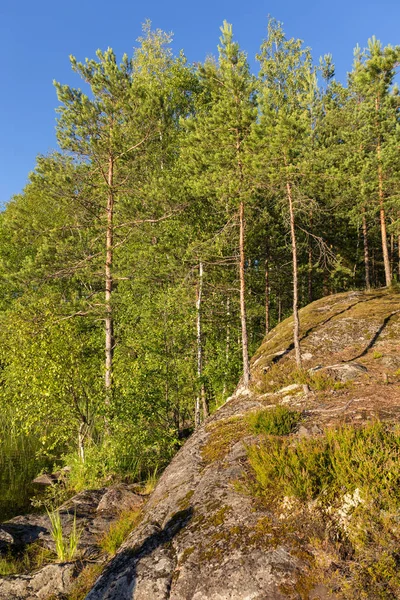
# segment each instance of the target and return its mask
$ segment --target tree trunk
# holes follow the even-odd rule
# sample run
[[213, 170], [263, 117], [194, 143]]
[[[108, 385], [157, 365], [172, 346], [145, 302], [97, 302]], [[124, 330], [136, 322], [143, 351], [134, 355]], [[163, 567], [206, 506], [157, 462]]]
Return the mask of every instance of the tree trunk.
[[297, 247], [295, 227], [295, 219], [293, 201], [291, 184], [288, 180], [286, 184], [287, 193], [287, 197], [289, 205], [291, 238], [292, 252], [293, 274], [293, 338], [294, 342], [296, 363], [298, 368], [302, 369], [302, 363], [300, 345], [300, 326], [298, 308], [298, 277], [297, 254]]
[[82, 463], [85, 462], [85, 447], [84, 443], [87, 431], [86, 424], [84, 421], [81, 421], [78, 432], [78, 451], [80, 459], [81, 459]]
[[391, 272], [393, 275], [394, 271], [394, 262], [395, 248], [394, 235], [395, 234], [391, 233], [390, 238], [390, 264]]
[[282, 298], [280, 293], [279, 292], [278, 301], [278, 323], [280, 323], [282, 319]]
[[269, 263], [268, 244], [267, 246], [267, 253], [265, 261], [265, 335], [269, 334], [270, 326], [270, 295], [269, 272]]
[[398, 236], [398, 280], [400, 283], [400, 233]]
[[245, 263], [244, 240], [245, 225], [244, 210], [244, 204], [242, 200], [240, 202], [239, 214], [240, 230], [239, 241], [240, 257], [239, 266], [240, 288], [240, 303], [241, 321], [242, 343], [243, 367], [243, 384], [246, 389], [248, 388], [250, 380], [250, 368], [248, 352], [248, 342], [247, 327], [246, 312], [245, 289]]
[[386, 286], [389, 287], [391, 285], [392, 281], [389, 256], [387, 238], [386, 223], [386, 219], [384, 201], [383, 176], [381, 154], [381, 141], [379, 129], [379, 123], [378, 119], [380, 103], [379, 101], [379, 97], [376, 98], [376, 111], [377, 119], [376, 121], [378, 141], [377, 146], [378, 174], [378, 188], [379, 202], [380, 222], [382, 245], [383, 259], [384, 261], [385, 277]]
[[[308, 239], [308, 303], [312, 303], [313, 293], [313, 283], [312, 279], [313, 275], [313, 255], [312, 248], [311, 237], [309, 234]], [[312, 230], [313, 224], [313, 214], [310, 210], [310, 230]]]
[[231, 316], [230, 309], [230, 299], [228, 295], [226, 302], [226, 315], [227, 319], [226, 334], [225, 357], [225, 369], [224, 378], [223, 393], [223, 397], [225, 397], [227, 388], [227, 382], [229, 369], [230, 349], [230, 314]]
[[199, 279], [196, 294], [196, 318], [197, 340], [197, 368], [198, 390], [195, 406], [195, 429], [201, 424], [201, 406], [203, 409], [203, 417], [208, 416], [208, 409], [206, 401], [204, 386], [202, 381], [203, 371], [203, 356], [202, 333], [202, 320], [201, 318], [202, 310], [201, 301], [202, 303], [203, 280], [203, 264], [201, 260], [199, 263]]
[[106, 242], [105, 286], [105, 304], [106, 308], [105, 327], [105, 401], [107, 406], [110, 406], [112, 397], [113, 363], [113, 348], [114, 344], [113, 327], [113, 319], [111, 299], [113, 288], [113, 278], [112, 274], [113, 258], [113, 222], [114, 200], [113, 180], [114, 176], [114, 163], [113, 158], [110, 154], [108, 168], [108, 178], [107, 219]]
[[366, 290], [369, 291], [371, 287], [370, 276], [370, 265], [369, 254], [368, 235], [368, 231], [366, 217], [365, 213], [366, 213], [365, 207], [363, 207], [362, 216], [362, 230], [363, 234], [364, 254], [365, 278]]

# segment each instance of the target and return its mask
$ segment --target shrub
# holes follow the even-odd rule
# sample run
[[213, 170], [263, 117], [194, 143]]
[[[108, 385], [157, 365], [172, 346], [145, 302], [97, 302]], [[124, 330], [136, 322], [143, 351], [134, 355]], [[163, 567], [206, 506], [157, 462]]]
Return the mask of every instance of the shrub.
[[400, 533], [399, 526], [400, 500], [400, 429], [378, 422], [360, 428], [347, 426], [334, 430], [329, 430], [319, 438], [303, 438], [297, 441], [292, 438], [267, 436], [260, 444], [248, 447], [248, 456], [252, 471], [252, 481], [250, 489], [261, 498], [268, 500], [288, 497], [297, 498], [312, 518], [312, 506], [318, 505], [318, 514], [324, 514], [327, 528], [332, 536], [332, 525], [337, 533], [337, 538], [351, 544], [352, 559], [344, 571], [340, 598], [377, 598], [388, 599], [400, 597], [399, 553]]
[[298, 412], [290, 410], [286, 407], [278, 405], [272, 409], [265, 409], [249, 415], [249, 423], [253, 432], [257, 434], [263, 433], [264, 434], [280, 436], [292, 433], [298, 424], [301, 418]]

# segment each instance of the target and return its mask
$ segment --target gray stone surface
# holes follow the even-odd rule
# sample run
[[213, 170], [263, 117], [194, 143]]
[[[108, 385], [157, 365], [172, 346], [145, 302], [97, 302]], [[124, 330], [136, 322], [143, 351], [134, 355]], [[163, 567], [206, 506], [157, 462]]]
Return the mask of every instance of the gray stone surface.
[[63, 563], [61, 564], [51, 564], [46, 566], [36, 573], [29, 575], [18, 575], [0, 578], [0, 596], [1, 600], [34, 600], [36, 599], [45, 600], [50, 597], [62, 597], [62, 594], [68, 593], [76, 576], [76, 567], [75, 563]]
[[310, 369], [311, 372], [316, 373], [324, 373], [337, 380], [344, 383], [355, 379], [359, 377], [363, 374], [367, 372], [367, 368], [363, 365], [356, 362], [346, 362], [318, 368]]

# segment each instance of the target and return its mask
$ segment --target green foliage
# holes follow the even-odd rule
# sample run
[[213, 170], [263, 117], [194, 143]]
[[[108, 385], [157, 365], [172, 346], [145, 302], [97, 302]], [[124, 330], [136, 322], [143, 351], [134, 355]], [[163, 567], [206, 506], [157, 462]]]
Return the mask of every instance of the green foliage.
[[358, 487], [364, 499], [372, 500], [379, 498], [382, 508], [388, 508], [398, 501], [398, 492], [395, 483], [400, 477], [400, 469], [397, 464], [400, 448], [400, 439], [399, 432], [382, 423], [378, 422], [361, 428], [346, 427], [336, 430], [328, 430], [322, 438], [304, 438], [295, 443], [291, 439], [267, 438], [258, 446], [249, 447], [249, 460], [256, 473], [256, 479], [261, 490], [267, 493], [272, 487], [275, 493], [279, 490], [283, 495], [296, 496], [303, 500], [314, 500], [329, 501], [344, 493], [353, 493]]
[[3, 406], [0, 416], [0, 520], [3, 521], [29, 509], [30, 505], [30, 500], [35, 490], [32, 480], [38, 475], [41, 470], [51, 467], [52, 461], [44, 450], [37, 432], [33, 431], [28, 435], [20, 431], [15, 424], [13, 412], [7, 406]]
[[275, 435], [278, 436], [288, 435], [293, 432], [299, 422], [301, 417], [298, 412], [291, 410], [284, 406], [279, 405], [271, 409], [266, 409], [258, 411], [249, 415], [249, 421], [251, 429], [257, 434]]
[[400, 431], [379, 421], [358, 429], [350, 426], [328, 430], [321, 438], [305, 438], [298, 440], [270, 437], [248, 448], [248, 455], [254, 478], [253, 492], [265, 498], [295, 497], [304, 502], [315, 502], [330, 520], [340, 536], [348, 539], [354, 549], [355, 555], [350, 566], [351, 576], [344, 586], [344, 598], [363, 590], [367, 594], [361, 597], [391, 598], [399, 586], [397, 562], [399, 537], [398, 525], [400, 471]]

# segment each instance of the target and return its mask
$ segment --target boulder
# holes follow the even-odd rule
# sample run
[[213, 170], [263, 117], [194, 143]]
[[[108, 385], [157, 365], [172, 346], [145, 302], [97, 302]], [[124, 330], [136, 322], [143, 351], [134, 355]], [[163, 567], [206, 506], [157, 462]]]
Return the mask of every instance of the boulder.
[[59, 563], [47, 565], [32, 575], [17, 575], [0, 578], [0, 600], [46, 600], [51, 597], [54, 598], [64, 598], [69, 591], [78, 573], [77, 567], [75, 563]]
[[108, 489], [102, 497], [97, 507], [97, 513], [117, 514], [126, 511], [140, 509], [144, 502], [144, 498], [134, 492], [126, 485], [119, 485]]

